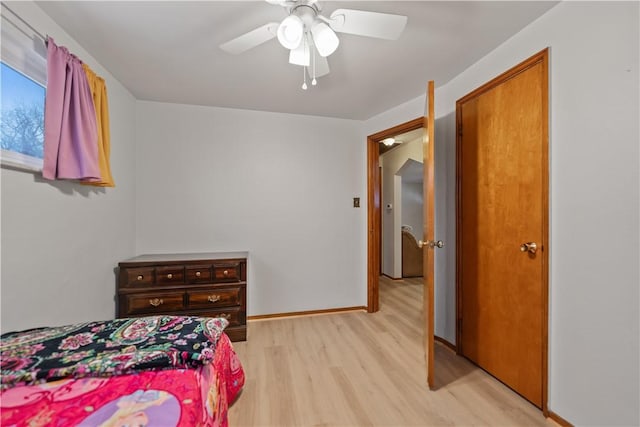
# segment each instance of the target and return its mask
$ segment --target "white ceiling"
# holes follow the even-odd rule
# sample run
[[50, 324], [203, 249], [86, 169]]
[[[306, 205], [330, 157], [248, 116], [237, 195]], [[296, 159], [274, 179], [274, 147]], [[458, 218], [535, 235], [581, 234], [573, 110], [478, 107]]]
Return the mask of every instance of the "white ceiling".
[[427, 80], [435, 80], [436, 86], [444, 84], [552, 7], [558, 2], [530, 1], [463, 2], [453, 1], [329, 1], [320, 3], [323, 15], [328, 15], [338, 7], [408, 15], [408, 25], [398, 41], [390, 41], [340, 34], [340, 47], [329, 59], [331, 73], [318, 79], [318, 85], [302, 91], [302, 68], [288, 63], [288, 52], [275, 39], [237, 56], [223, 52], [218, 45], [270, 21], [281, 21], [285, 16], [285, 9], [261, 1], [42, 1], [37, 4], [72, 36], [140, 100], [144, 100], [304, 114], [364, 120], [424, 93]]

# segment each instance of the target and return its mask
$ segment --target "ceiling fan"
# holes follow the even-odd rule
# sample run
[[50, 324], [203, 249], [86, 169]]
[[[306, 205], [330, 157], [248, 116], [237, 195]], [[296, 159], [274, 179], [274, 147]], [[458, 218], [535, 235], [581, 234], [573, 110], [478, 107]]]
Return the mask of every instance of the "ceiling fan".
[[405, 28], [407, 20], [407, 16], [350, 9], [337, 9], [328, 17], [322, 16], [320, 4], [315, 0], [266, 0], [268, 3], [285, 7], [287, 15], [281, 22], [270, 22], [220, 45], [221, 49], [232, 54], [239, 54], [277, 37], [281, 45], [290, 50], [289, 63], [304, 67], [302, 89], [307, 89], [306, 79], [309, 72], [313, 85], [317, 85], [316, 77], [320, 77], [329, 73], [329, 66], [326, 58], [338, 48], [340, 41], [336, 33], [344, 33], [390, 40], [397, 40]]

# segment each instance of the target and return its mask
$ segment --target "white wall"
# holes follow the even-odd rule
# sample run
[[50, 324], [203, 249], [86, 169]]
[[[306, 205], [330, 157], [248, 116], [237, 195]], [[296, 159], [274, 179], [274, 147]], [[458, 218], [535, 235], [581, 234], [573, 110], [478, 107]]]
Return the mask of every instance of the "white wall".
[[[456, 147], [455, 126], [455, 111], [443, 116], [436, 116], [435, 125], [435, 174], [434, 178], [435, 188], [434, 202], [435, 206], [435, 239], [444, 241], [445, 246], [435, 250], [435, 271], [434, 296], [435, 300], [434, 313], [435, 318], [434, 331], [436, 335], [443, 338], [452, 343], [456, 343], [455, 316], [456, 293], [455, 288], [455, 229], [456, 225], [455, 210], [455, 199], [456, 195], [455, 182], [455, 151]], [[435, 96], [437, 105], [440, 93], [438, 91]]]
[[392, 215], [383, 216], [383, 224], [385, 219], [387, 220], [387, 225], [390, 224], [391, 232], [393, 240], [392, 242], [393, 258], [393, 278], [400, 278], [402, 270], [402, 249], [401, 230], [402, 208], [401, 197], [402, 183], [401, 176], [395, 174], [392, 176], [393, 184], [393, 207], [391, 212], [385, 210], [386, 213]]
[[[393, 278], [402, 278], [401, 240], [402, 210], [402, 184], [401, 177], [396, 175], [398, 171], [409, 158], [419, 162], [423, 161], [422, 146], [422, 141], [418, 139], [403, 144], [385, 153], [381, 157], [382, 177], [381, 175], [382, 185], [382, 273]], [[387, 204], [392, 204], [392, 210], [386, 208]]]
[[[435, 167], [450, 170], [450, 147], [455, 141], [455, 101], [480, 85], [546, 47], [550, 46], [550, 247], [549, 408], [575, 425], [639, 425], [639, 257], [639, 112], [639, 6], [637, 2], [562, 2], [436, 92], [436, 146], [445, 145], [445, 152]], [[411, 119], [424, 112], [424, 97], [419, 97], [366, 122], [365, 131], [369, 134]], [[448, 262], [436, 261], [436, 281], [440, 280]], [[455, 318], [454, 302], [442, 309], [451, 323]], [[448, 274], [443, 286], [453, 290], [454, 276]], [[448, 229], [441, 230], [441, 216], [436, 216], [436, 230], [448, 236]], [[447, 171], [445, 189], [450, 193], [453, 176]], [[436, 174], [436, 187], [442, 189], [441, 183]], [[453, 217], [453, 210], [447, 210], [447, 217]], [[447, 243], [452, 246], [453, 240], [447, 237]]]
[[134, 172], [135, 100], [130, 93], [32, 2], [12, 2], [10, 7], [40, 32], [52, 36], [58, 44], [66, 46], [106, 79], [110, 104], [111, 134], [111, 166], [117, 187], [112, 189], [95, 189], [69, 182], [47, 182], [32, 173], [1, 168], [1, 328], [3, 332], [47, 325], [57, 325], [90, 320], [113, 318], [115, 314], [115, 280], [114, 269], [118, 261], [134, 255], [134, 195], [135, 185]]
[[146, 102], [137, 102], [137, 159], [136, 172], [137, 194], [137, 249], [140, 253], [248, 250], [250, 254], [248, 273], [248, 315], [254, 315], [366, 305], [366, 208], [354, 208], [352, 197], [360, 197], [366, 206], [365, 139], [360, 138], [361, 122], [286, 114]]
[[423, 223], [424, 219], [423, 214], [423, 187], [422, 182], [408, 182], [403, 178], [401, 195], [402, 201], [402, 218], [401, 225], [407, 225], [412, 228], [411, 233], [417, 240], [422, 240], [423, 234]]

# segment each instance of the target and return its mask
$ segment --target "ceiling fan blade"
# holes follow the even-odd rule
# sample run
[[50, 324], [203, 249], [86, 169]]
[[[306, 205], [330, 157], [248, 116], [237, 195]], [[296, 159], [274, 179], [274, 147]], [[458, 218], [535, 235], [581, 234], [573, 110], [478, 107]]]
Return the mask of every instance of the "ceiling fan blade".
[[309, 47], [304, 39], [297, 48], [290, 50], [289, 63], [296, 65], [305, 66], [309, 66], [310, 62], [310, 51]]
[[337, 32], [345, 33], [391, 40], [398, 40], [406, 25], [407, 21], [407, 16], [358, 10], [348, 9], [337, 9], [331, 14], [329, 22], [332, 29]]
[[220, 48], [225, 51], [232, 54], [240, 54], [269, 40], [276, 37], [278, 27], [279, 23], [271, 22], [242, 35], [226, 42], [220, 45]]
[[[315, 55], [315, 76], [317, 77], [321, 77], [329, 73], [330, 71], [328, 61], [326, 57], [323, 57], [319, 55]], [[313, 69], [310, 69], [311, 73], [313, 73]]]

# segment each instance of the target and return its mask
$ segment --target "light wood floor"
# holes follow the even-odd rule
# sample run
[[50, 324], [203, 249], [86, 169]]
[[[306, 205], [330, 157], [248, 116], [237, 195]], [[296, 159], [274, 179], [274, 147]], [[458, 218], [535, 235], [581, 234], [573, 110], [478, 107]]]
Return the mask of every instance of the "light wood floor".
[[380, 286], [380, 312], [373, 314], [356, 312], [255, 321], [248, 324], [248, 341], [233, 344], [246, 370], [246, 383], [242, 393], [229, 411], [229, 426], [383, 426], [478, 425], [517, 426], [556, 425], [545, 420], [540, 411], [496, 380], [436, 342], [436, 391], [430, 391], [426, 384], [422, 328], [422, 280], [392, 281], [381, 277]]

